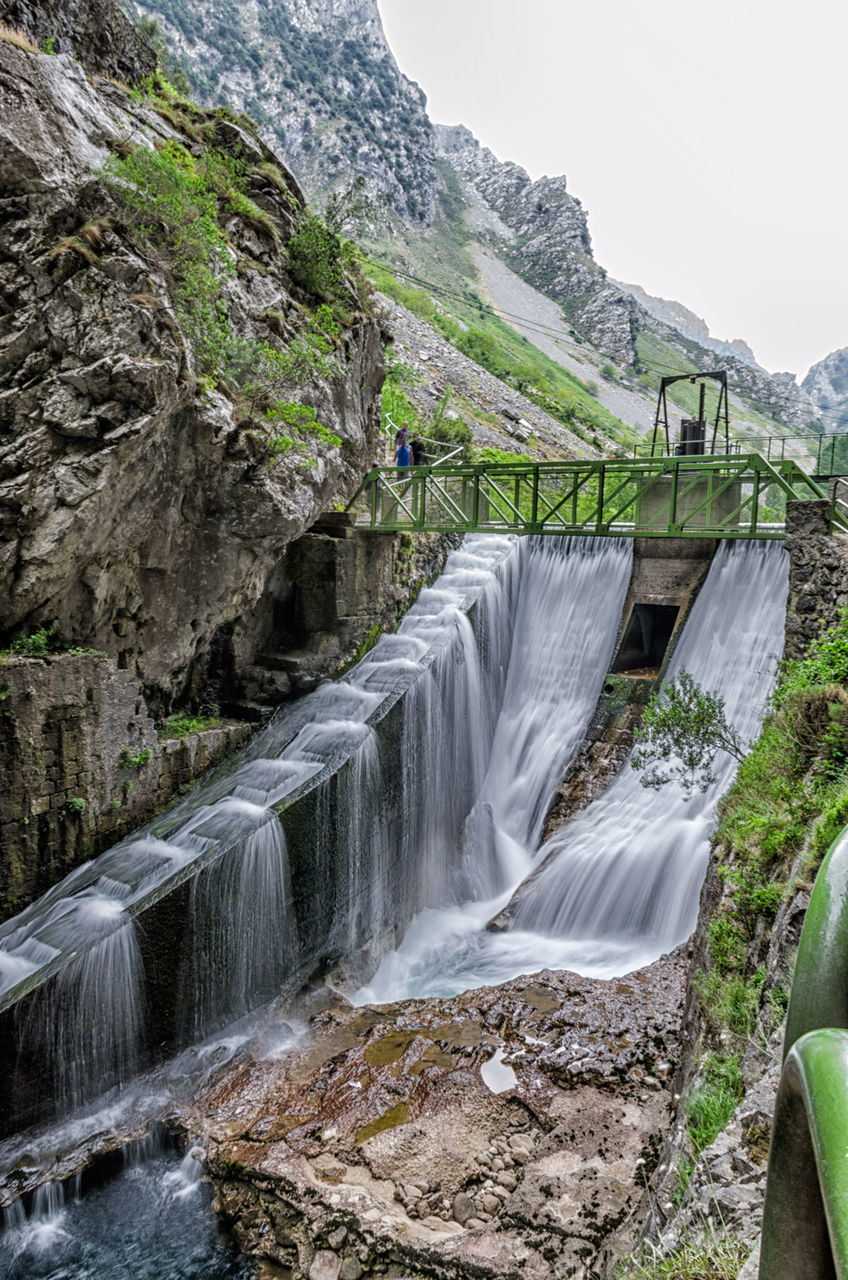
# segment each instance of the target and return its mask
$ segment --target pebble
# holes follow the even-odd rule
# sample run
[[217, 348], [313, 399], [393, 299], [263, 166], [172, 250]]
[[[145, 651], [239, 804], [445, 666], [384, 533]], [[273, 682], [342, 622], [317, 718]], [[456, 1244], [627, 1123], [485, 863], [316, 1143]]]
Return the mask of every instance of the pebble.
[[466, 1226], [469, 1220], [474, 1217], [475, 1207], [473, 1200], [467, 1193], [461, 1191], [454, 1197], [452, 1209], [453, 1217], [461, 1225]]

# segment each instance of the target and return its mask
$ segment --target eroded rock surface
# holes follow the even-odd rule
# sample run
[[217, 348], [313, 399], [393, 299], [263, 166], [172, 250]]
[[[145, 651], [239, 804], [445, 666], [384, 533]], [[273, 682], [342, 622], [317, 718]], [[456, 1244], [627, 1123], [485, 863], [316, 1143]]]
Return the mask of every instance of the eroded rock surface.
[[303, 199], [293, 178], [278, 167], [276, 183], [261, 170], [276, 158], [233, 122], [209, 112], [200, 122], [209, 144], [184, 137], [173, 122], [108, 79], [89, 80], [72, 57], [37, 55], [0, 41], [0, 169], [3, 173], [0, 284], [0, 612], [4, 633], [57, 620], [65, 640], [105, 650], [137, 678], [152, 709], [197, 692], [239, 626], [277, 579], [283, 549], [357, 482], [371, 459], [378, 427], [382, 363], [379, 326], [358, 310], [354, 291], [335, 355], [338, 375], [302, 389], [321, 423], [343, 440], [341, 450], [317, 441], [309, 465], [285, 458], [270, 466], [267, 437], [242, 423], [230, 397], [205, 387], [171, 301], [168, 264], [126, 232], [122, 204], [101, 171], [111, 152], [183, 144], [197, 157], [210, 145], [243, 158], [247, 193], [270, 222], [264, 232], [234, 214], [225, 224], [237, 274], [222, 284], [221, 299], [236, 333], [253, 340], [289, 343], [303, 328], [314, 300], [292, 282], [284, 246], [303, 216]]
[[313, 1018], [308, 1039], [284, 1059], [247, 1062], [198, 1102], [221, 1208], [244, 1250], [290, 1268], [295, 1278], [353, 1280], [364, 1275], [595, 1277], [617, 1252], [626, 1252], [640, 1220], [640, 1206], [669, 1117], [672, 1079], [679, 1053], [685, 960], [677, 953], [623, 979], [606, 982], [550, 971], [446, 1000], [409, 1000], [390, 1006], [330, 1009]]

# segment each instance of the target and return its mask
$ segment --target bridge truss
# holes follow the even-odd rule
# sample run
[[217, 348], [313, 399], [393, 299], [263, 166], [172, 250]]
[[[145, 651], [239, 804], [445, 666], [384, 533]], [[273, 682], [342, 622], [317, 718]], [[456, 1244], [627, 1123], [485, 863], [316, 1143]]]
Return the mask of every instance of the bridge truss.
[[[441, 465], [411, 468], [373, 467], [348, 506], [358, 527], [390, 531], [462, 531], [664, 537], [782, 538], [788, 499], [827, 499], [827, 493], [791, 459], [770, 460], [752, 453], [721, 455], [513, 463]], [[835, 524], [848, 530], [848, 517], [834, 511]]]

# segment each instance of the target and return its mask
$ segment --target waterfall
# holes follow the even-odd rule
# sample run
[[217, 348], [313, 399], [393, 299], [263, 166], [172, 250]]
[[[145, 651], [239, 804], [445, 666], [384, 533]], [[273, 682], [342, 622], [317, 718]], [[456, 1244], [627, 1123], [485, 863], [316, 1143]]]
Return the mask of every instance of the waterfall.
[[[695, 926], [700, 886], [704, 876], [717, 801], [736, 768], [733, 760], [725, 755], [718, 764], [716, 781], [706, 793], [687, 798], [679, 782], [669, 783], [658, 792], [642, 787], [639, 774], [626, 764], [605, 794], [549, 842], [540, 856], [551, 860], [518, 906], [514, 929], [568, 941], [569, 966], [590, 972], [633, 968], [682, 942]], [[724, 698], [728, 718], [746, 738], [754, 734], [765, 709], [777, 667], [788, 580], [787, 556], [781, 545], [725, 541], [718, 552], [670, 664], [668, 677], [685, 667], [698, 683]]]
[[[194, 943], [186, 952], [181, 987], [181, 1021], [186, 1039], [196, 1039], [213, 1027], [228, 1022], [280, 991], [287, 969], [295, 959], [296, 935], [291, 905], [291, 888], [284, 835], [278, 821], [262, 812], [264, 819], [245, 839], [195, 877], [191, 884], [189, 929]], [[248, 808], [247, 802], [234, 802]]]
[[72, 898], [61, 898], [52, 905], [41, 933], [42, 945], [54, 943], [53, 954], [85, 944], [85, 949], [61, 970], [53, 983], [40, 989], [29, 1004], [20, 1008], [17, 1030], [28, 1088], [51, 1096], [57, 1110], [66, 1111], [87, 1102], [114, 1083], [128, 1080], [135, 1072], [143, 1020], [144, 999], [141, 964], [133, 921], [126, 916], [124, 899], [116, 894], [125, 887], [101, 879], [98, 885]]
[[[523, 544], [520, 582], [508, 652], [502, 650], [503, 691], [489, 736], [486, 766], [462, 830], [425, 828], [423, 844], [412, 855], [431, 865], [434, 846], [449, 863], [440, 878], [443, 899], [413, 922], [398, 950], [386, 957], [373, 979], [356, 994], [357, 1002], [386, 1001], [412, 994], [441, 994], [475, 985], [473, 968], [464, 968], [468, 950], [474, 951], [481, 928], [531, 868], [543, 821], [565, 767], [583, 738], [609, 667], [631, 571], [632, 544], [608, 539], [535, 538]], [[442, 779], [442, 760], [466, 741], [462, 724], [452, 715], [450, 735], [426, 736], [428, 777]], [[478, 711], [471, 710], [471, 735], [482, 738]], [[437, 786], [427, 809], [437, 811], [443, 801]]]
[[[7, 1058], [26, 1119], [51, 1095], [60, 1109], [75, 1106], [131, 1074], [147, 1041], [176, 1048], [347, 958], [360, 955], [373, 978], [356, 999], [384, 1001], [412, 994], [445, 994], [553, 966], [606, 976], [637, 967], [685, 938], [694, 921], [718, 794], [731, 776], [728, 763], [710, 794], [687, 800], [675, 786], [649, 793], [626, 765], [605, 794], [539, 850], [543, 822], [561, 778], [585, 734], [612, 657], [631, 570], [632, 548], [625, 539], [470, 537], [451, 557], [435, 588], [423, 590], [395, 635], [385, 635], [347, 676], [280, 710], [237, 756], [205, 777], [180, 804], [73, 874], [0, 930], [0, 1012], [15, 1010], [18, 1055]], [[753, 734], [771, 686], [787, 591], [786, 555], [778, 544], [723, 543], [684, 629], [672, 663], [724, 697], [729, 716], [743, 733]], [[526, 889], [509, 931], [494, 935], [484, 927], [526, 880]]]
[[[485, 773], [505, 676], [523, 549], [515, 538], [471, 537], [450, 558], [437, 588], [422, 591], [395, 636], [385, 636], [348, 676], [281, 710], [232, 762], [214, 771], [174, 808], [70, 876], [0, 930], [0, 1010], [13, 1010], [17, 1048], [10, 1059], [13, 1097], [5, 1102], [6, 1115], [41, 1116], [49, 1096], [60, 1111], [77, 1106], [127, 1078], [139, 1061], [145, 1030], [142, 1012], [148, 1005], [151, 1039], [177, 1047], [266, 1001], [316, 968], [364, 947], [379, 955], [416, 910], [441, 898], [452, 867], [456, 837]], [[298, 879], [312, 901], [297, 900], [284, 824], [291, 821], [297, 836]], [[313, 800], [315, 821], [307, 831], [302, 817], [290, 820], [292, 798]], [[154, 915], [171, 891], [184, 894], [176, 906]], [[146, 973], [138, 951], [136, 929], [144, 942]]]

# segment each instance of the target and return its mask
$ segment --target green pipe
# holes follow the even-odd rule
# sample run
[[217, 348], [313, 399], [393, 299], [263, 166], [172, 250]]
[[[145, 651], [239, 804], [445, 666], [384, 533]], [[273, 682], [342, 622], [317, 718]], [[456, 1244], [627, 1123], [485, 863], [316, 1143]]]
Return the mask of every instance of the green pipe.
[[784, 1063], [776, 1105], [769, 1156], [759, 1280], [848, 1280], [848, 999], [848, 827], [831, 845], [817, 876], [802, 930], [791, 993], [783, 1051]]
[[817, 876], [804, 922], [792, 986], [783, 1051], [785, 1059], [795, 1041], [807, 1032], [824, 1027], [848, 1028], [848, 828], [846, 828], [829, 849]]
[[819, 1029], [802, 1036], [793, 1044], [784, 1065], [776, 1106], [769, 1160], [759, 1275], [759, 1280], [848, 1280], [848, 1049], [848, 1032], [841, 1029]]

